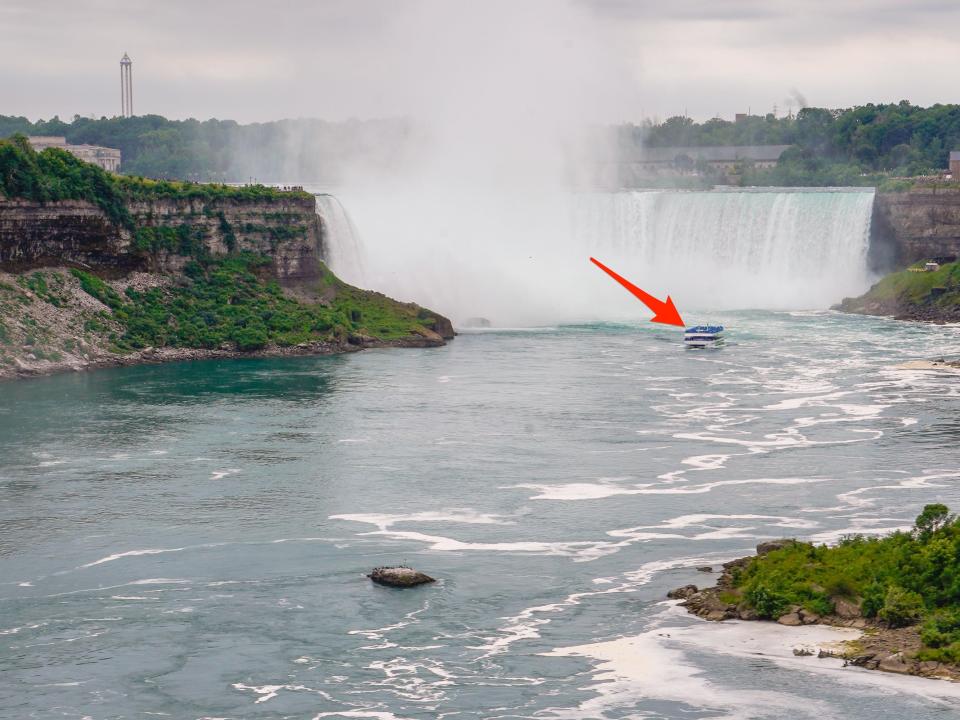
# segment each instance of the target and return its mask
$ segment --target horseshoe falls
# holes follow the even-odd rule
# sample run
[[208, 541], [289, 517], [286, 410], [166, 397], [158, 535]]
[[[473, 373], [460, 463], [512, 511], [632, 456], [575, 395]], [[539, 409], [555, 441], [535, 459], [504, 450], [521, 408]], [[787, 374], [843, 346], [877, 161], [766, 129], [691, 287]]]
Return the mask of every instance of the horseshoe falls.
[[[661, 298], [669, 294], [682, 310], [713, 311], [739, 309], [825, 309], [847, 296], [862, 293], [872, 282], [867, 263], [874, 189], [756, 188], [705, 191], [626, 191], [611, 193], [534, 193], [516, 197], [449, 191], [439, 202], [434, 192], [423, 198], [411, 193], [343, 194], [343, 201], [356, 223], [362, 244], [352, 235], [331, 234], [333, 268], [354, 282], [433, 307], [442, 307], [456, 319], [483, 315], [501, 326], [640, 319], [648, 311], [587, 262], [593, 255], [642, 288]], [[363, 262], [345, 259], [359, 253]]]
[[668, 279], [664, 288], [694, 306], [705, 308], [825, 308], [847, 295], [860, 292], [868, 285], [867, 265], [873, 192], [800, 190], [796, 191], [741, 190], [704, 192], [634, 192], [592, 196], [575, 207], [577, 231], [585, 238], [593, 252], [607, 254], [644, 277]]

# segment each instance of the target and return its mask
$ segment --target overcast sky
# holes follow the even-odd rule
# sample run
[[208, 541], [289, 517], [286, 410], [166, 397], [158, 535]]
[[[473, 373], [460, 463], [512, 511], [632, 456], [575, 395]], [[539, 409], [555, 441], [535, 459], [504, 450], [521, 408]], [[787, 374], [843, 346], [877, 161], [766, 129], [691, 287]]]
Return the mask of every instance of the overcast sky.
[[908, 99], [921, 105], [960, 101], [955, 69], [960, 67], [960, 2], [954, 0], [523, 0], [135, 0], [0, 0], [0, 114], [36, 117], [118, 114], [120, 105], [119, 60], [125, 50], [133, 60], [135, 113], [158, 113], [173, 118], [231, 118], [245, 122], [304, 116], [332, 119], [431, 114], [449, 92], [458, 95], [457, 113], [483, 104], [485, 116], [539, 101], [539, 94], [583, 98], [584, 120], [620, 121], [687, 113], [697, 119], [748, 111], [785, 113], [791, 103], [835, 107]]

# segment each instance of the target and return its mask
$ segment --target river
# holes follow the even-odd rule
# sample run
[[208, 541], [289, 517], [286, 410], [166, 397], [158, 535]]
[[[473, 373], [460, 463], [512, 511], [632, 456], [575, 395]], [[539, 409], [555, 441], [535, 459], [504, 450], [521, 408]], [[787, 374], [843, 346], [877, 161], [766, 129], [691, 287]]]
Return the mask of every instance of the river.
[[[902, 362], [957, 352], [959, 330], [816, 311], [741, 311], [710, 315], [730, 327], [728, 346], [714, 351], [684, 351], [678, 330], [647, 324], [588, 324], [463, 334], [443, 349], [370, 351], [337, 357], [187, 363], [100, 371], [0, 384], [0, 716], [7, 718], [581, 718], [947, 718], [960, 713], [960, 689], [947, 683], [888, 675], [791, 655], [789, 630], [766, 624], [709, 623], [684, 615], [663, 597], [670, 587], [711, 580], [694, 567], [747, 554], [760, 539], [791, 536], [828, 542], [848, 533], [880, 533], [908, 526], [925, 502], [940, 501], [960, 509], [956, 445], [960, 388], [953, 372], [897, 369]], [[373, 566], [406, 562], [439, 578], [436, 584], [402, 592], [374, 586], [364, 576]]]

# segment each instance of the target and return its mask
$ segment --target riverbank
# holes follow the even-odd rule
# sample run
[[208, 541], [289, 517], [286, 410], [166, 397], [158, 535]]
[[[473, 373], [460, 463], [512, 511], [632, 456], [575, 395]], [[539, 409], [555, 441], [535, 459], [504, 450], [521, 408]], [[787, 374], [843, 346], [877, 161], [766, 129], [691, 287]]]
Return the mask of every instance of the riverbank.
[[366, 349], [389, 348], [422, 348], [441, 347], [447, 343], [442, 338], [410, 336], [410, 338], [394, 340], [379, 340], [372, 338], [359, 338], [353, 342], [326, 343], [322, 342], [307, 343], [293, 347], [270, 346], [256, 351], [245, 351], [178, 348], [148, 348], [125, 355], [103, 354], [95, 357], [52, 360], [21, 361], [12, 365], [0, 366], [0, 381], [40, 377], [72, 372], [82, 372], [108, 368], [202, 360], [216, 360], [250, 358], [266, 358], [331, 355], [358, 352]]
[[267, 276], [258, 277], [255, 259], [245, 263], [236, 258], [223, 262], [211, 261], [205, 269], [195, 271], [192, 276], [137, 272], [114, 279], [104, 279], [72, 267], [53, 267], [16, 274], [0, 271], [0, 380], [115, 367], [189, 360], [336, 354], [381, 347], [413, 348], [443, 346], [454, 334], [450, 320], [414, 304], [399, 303], [381, 294], [348, 286], [325, 269], [318, 284], [285, 290]]
[[960, 262], [949, 262], [941, 265], [934, 271], [924, 271], [925, 263], [920, 262], [902, 271], [889, 274], [876, 283], [864, 294], [855, 298], [846, 298], [834, 308], [848, 313], [892, 317], [896, 319], [938, 323], [942, 324], [960, 322]]
[[[752, 596], [743, 590], [742, 574], [760, 559], [779, 550], [799, 545], [794, 540], [763, 543], [757, 546], [757, 555], [740, 558], [724, 563], [714, 586], [702, 588], [689, 584], [670, 591], [667, 598], [682, 600], [679, 604], [688, 612], [709, 621], [720, 622], [731, 620], [761, 622], [791, 628], [820, 625], [855, 630], [861, 633], [856, 638], [842, 641], [793, 643], [793, 654], [799, 657], [838, 658], [850, 665], [886, 672], [960, 682], [960, 664], [924, 658], [925, 643], [921, 625], [915, 621], [903, 626], [864, 615], [863, 598], [837, 595], [830, 598], [829, 611], [820, 614], [808, 604], [786, 604], [773, 613], [774, 617], [762, 617], [755, 591]], [[765, 591], [771, 597], [773, 592]]]

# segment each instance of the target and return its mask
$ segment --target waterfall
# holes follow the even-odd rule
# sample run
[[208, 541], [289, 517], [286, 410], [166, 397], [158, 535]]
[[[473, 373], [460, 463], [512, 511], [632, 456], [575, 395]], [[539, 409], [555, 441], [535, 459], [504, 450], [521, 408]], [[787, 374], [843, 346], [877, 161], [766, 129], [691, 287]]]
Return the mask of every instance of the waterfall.
[[322, 237], [325, 260], [334, 273], [347, 282], [356, 285], [364, 285], [364, 270], [363, 251], [359, 233], [343, 205], [337, 197], [328, 193], [317, 193], [316, 197], [317, 211], [320, 216], [322, 225]]
[[574, 194], [535, 189], [520, 193], [488, 188], [419, 186], [340, 194], [363, 233], [363, 248], [338, 202], [328, 195], [317, 198], [330, 230], [332, 267], [348, 279], [406, 301], [415, 301], [458, 319], [488, 317], [497, 327], [597, 320], [641, 320], [650, 316], [647, 309], [588, 262], [592, 255], [655, 296], [671, 296], [687, 320], [694, 320], [716, 309], [824, 309], [848, 296], [861, 293], [871, 284], [866, 259], [874, 193], [872, 189], [737, 189], [706, 191], [634, 191]]
[[874, 190], [870, 189], [779, 189], [758, 188], [696, 192], [657, 191], [596, 194], [579, 198], [573, 206], [573, 228], [593, 253], [613, 259], [662, 285], [675, 299], [685, 298], [689, 306], [707, 308], [820, 308], [838, 302], [843, 296], [862, 292], [869, 283], [867, 257]]

